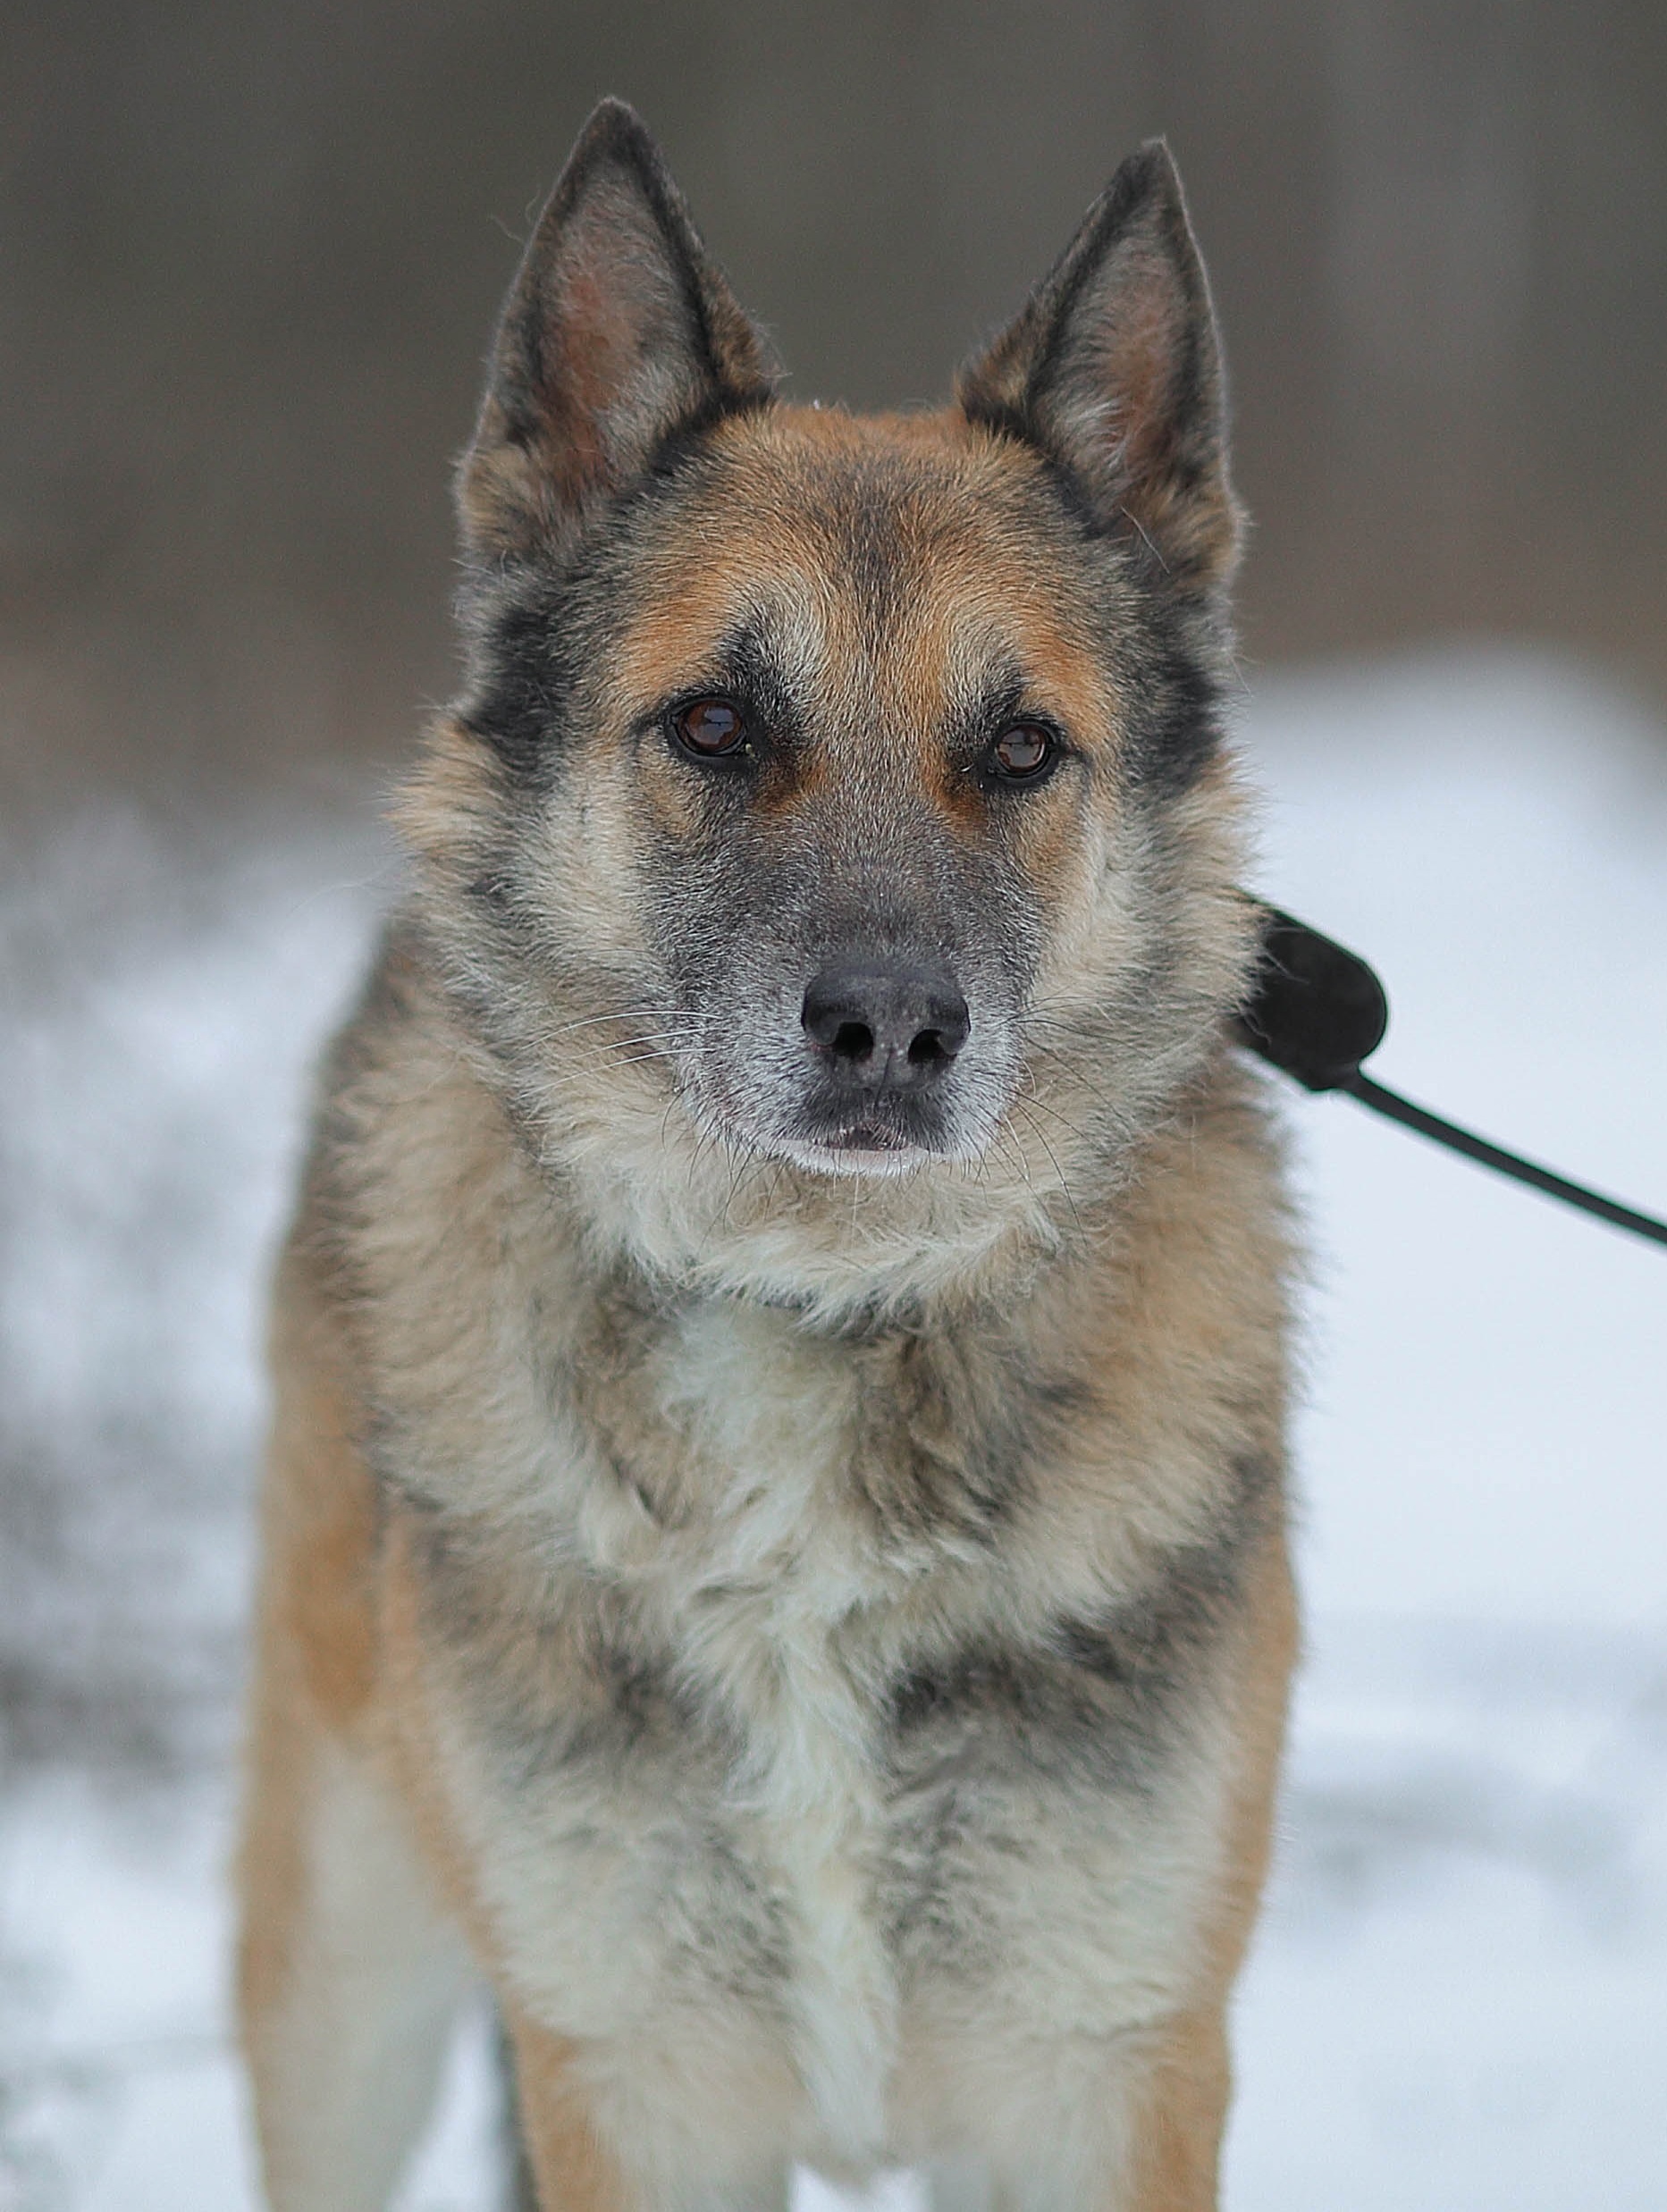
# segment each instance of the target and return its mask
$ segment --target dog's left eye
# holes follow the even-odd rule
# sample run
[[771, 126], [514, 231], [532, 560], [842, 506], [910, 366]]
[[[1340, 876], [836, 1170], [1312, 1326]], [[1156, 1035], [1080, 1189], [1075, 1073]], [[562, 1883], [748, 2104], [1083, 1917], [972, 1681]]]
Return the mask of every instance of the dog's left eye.
[[715, 696], [698, 699], [680, 708], [672, 718], [673, 732], [685, 750], [701, 758], [720, 758], [740, 751], [746, 738], [746, 725], [739, 710], [728, 700]]
[[992, 769], [1002, 779], [1022, 781], [1038, 778], [1054, 764], [1058, 748], [1051, 731], [1035, 723], [1018, 723], [1005, 730], [995, 741], [989, 755]]

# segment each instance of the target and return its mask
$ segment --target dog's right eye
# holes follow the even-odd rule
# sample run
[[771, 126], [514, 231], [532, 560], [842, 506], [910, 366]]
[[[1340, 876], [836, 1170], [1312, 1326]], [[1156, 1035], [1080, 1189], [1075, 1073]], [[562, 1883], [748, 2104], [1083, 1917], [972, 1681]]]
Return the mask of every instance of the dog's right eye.
[[711, 759], [733, 755], [745, 748], [747, 733], [745, 719], [732, 702], [720, 697], [704, 697], [688, 703], [678, 710], [672, 718], [673, 733], [683, 749], [700, 759]]

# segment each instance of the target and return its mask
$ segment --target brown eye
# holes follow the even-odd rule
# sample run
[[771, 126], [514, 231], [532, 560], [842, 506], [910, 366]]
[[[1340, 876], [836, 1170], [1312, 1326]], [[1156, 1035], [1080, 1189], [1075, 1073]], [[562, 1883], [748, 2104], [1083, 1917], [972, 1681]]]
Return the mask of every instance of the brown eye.
[[730, 702], [715, 696], [697, 700], [678, 710], [672, 719], [676, 736], [687, 751], [704, 759], [732, 754], [742, 747], [747, 732], [741, 712]]
[[1051, 733], [1037, 724], [1021, 723], [1009, 728], [998, 738], [992, 749], [992, 759], [998, 772], [1006, 778], [1023, 779], [1037, 777], [1053, 762], [1057, 748]]

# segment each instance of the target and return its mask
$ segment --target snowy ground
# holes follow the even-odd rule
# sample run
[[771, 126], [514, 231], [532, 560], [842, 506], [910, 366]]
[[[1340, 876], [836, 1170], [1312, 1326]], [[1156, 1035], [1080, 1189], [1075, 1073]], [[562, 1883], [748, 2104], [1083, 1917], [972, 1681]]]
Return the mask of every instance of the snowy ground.
[[[1241, 2080], [1225, 2193], [1236, 2211], [1655, 2212], [1667, 2201], [1667, 1256], [1507, 1187], [1334, 1099], [1290, 1101], [1318, 1235], [1302, 1459], [1309, 1634], [1274, 1895], [1238, 2009]], [[258, 1417], [257, 1288], [290, 1168], [308, 1051], [350, 987], [388, 868], [369, 823], [247, 822], [168, 843], [134, 820], [97, 819], [5, 863], [0, 918], [0, 1697], [8, 1794], [0, 1820], [0, 2212], [246, 2212], [252, 2202], [238, 2083], [224, 2042], [226, 1760], [244, 1575], [247, 1476]], [[1310, 673], [1259, 685], [1244, 728], [1268, 806], [1264, 887], [1380, 965], [1396, 1012], [1375, 1072], [1416, 1097], [1657, 1212], [1667, 1211], [1667, 736], [1597, 683], [1555, 662], [1478, 657]], [[472, 2035], [404, 2212], [485, 2212], [491, 2117], [483, 2038]]]

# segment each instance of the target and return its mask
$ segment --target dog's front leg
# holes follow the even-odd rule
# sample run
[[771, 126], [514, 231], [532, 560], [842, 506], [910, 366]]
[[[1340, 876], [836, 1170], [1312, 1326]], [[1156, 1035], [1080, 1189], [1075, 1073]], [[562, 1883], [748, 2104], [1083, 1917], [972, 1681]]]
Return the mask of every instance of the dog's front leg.
[[[523, 2199], [526, 2212], [789, 2212], [792, 2171], [787, 2152], [761, 2141], [737, 2155], [733, 2141], [719, 2145], [701, 2138], [698, 2110], [684, 2112], [677, 2127], [666, 2128], [664, 2103], [656, 2098], [652, 2065], [632, 2067], [632, 2081], [615, 2076], [602, 2095], [587, 2073], [577, 2046], [509, 2003], [504, 2014], [514, 2071], [514, 2116], [531, 2191]], [[611, 2126], [598, 2124], [604, 2093]]]
[[265, 1556], [240, 1865], [240, 2008], [269, 2204], [278, 2212], [382, 2212], [426, 2115], [468, 1967], [461, 1939], [443, 1916], [383, 1760], [387, 1745], [373, 1615], [377, 1515], [371, 1475], [353, 1441], [356, 1425], [336, 1375], [330, 1333], [293, 1257], [286, 1265], [276, 1321], [276, 1422], [264, 1503]]
[[1193, 2007], [1112, 2036], [1028, 2040], [1010, 2047], [1006, 2067], [989, 2047], [962, 2060], [957, 2088], [976, 2097], [954, 2116], [962, 2154], [928, 2168], [932, 2212], [1217, 2212], [1220, 2147], [1232, 2083], [1222, 2006], [1210, 1996]]
[[1217, 2204], [1219, 2153], [1231, 2089], [1230, 2065], [1224, 2022], [1219, 2010], [1205, 2010], [1178, 2018], [1151, 2057], [1149, 2075], [1134, 2104], [1130, 2179], [1125, 2189], [1114, 2196], [1103, 2212], [1213, 2212]]
[[587, 2089], [578, 2077], [573, 2045], [515, 2009], [505, 2019], [515, 2072], [515, 2107], [522, 2149], [535, 2188], [535, 2205], [565, 2212], [636, 2212], [637, 2198], [592, 2124]]
[[438, 1914], [430, 1885], [379, 1778], [338, 1741], [291, 1726], [278, 1785], [258, 1777], [244, 1850], [245, 1922], [240, 1998], [267, 2198], [274, 2212], [383, 2212], [432, 2105], [451, 2024], [470, 1977], [461, 1941]]

